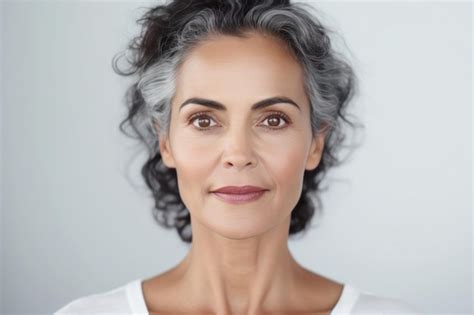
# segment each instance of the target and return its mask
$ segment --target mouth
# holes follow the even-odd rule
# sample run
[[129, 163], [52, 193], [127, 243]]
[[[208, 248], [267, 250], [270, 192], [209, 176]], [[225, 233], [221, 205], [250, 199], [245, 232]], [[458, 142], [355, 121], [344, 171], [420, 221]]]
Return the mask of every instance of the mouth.
[[209, 191], [220, 200], [232, 204], [239, 204], [251, 202], [257, 200], [269, 190], [262, 187], [251, 185], [244, 185], [242, 186], [225, 186]]
[[212, 194], [222, 201], [232, 204], [241, 204], [251, 202], [257, 200], [262, 197], [267, 190], [259, 190], [261, 191], [256, 191], [245, 193], [229, 193], [215, 192], [211, 192], [211, 195]]
[[245, 185], [241, 186], [227, 186], [221, 187], [215, 190], [210, 191], [215, 192], [229, 194], [244, 194], [258, 192], [266, 190], [265, 188], [257, 186], [249, 185]]

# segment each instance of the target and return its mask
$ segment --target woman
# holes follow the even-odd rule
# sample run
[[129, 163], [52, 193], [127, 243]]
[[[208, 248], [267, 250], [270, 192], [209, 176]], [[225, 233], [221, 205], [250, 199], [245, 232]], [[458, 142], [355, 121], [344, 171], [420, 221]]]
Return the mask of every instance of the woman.
[[361, 291], [355, 286], [340, 283], [304, 268], [292, 256], [287, 246], [289, 236], [305, 231], [319, 203], [312, 202], [319, 192], [321, 179], [328, 169], [341, 161], [335, 156], [344, 138], [343, 123], [355, 127], [347, 118], [346, 109], [355, 91], [356, 79], [351, 67], [332, 49], [327, 29], [310, 13], [311, 7], [282, 0], [265, 1], [226, 0], [204, 1], [175, 0], [149, 10], [142, 19], [143, 31], [129, 46], [131, 71], [122, 71], [114, 64], [116, 71], [123, 75], [136, 74], [138, 78], [128, 91], [129, 112], [121, 127], [128, 122], [134, 133], [150, 149], [150, 157], [141, 171], [154, 196], [156, 218], [163, 226], [176, 228], [182, 240], [192, 244], [186, 257], [177, 265], [164, 273], [145, 280], [138, 279], [111, 291], [79, 298], [58, 310], [55, 314], [111, 312], [121, 313], [198, 314], [345, 314], [393, 312], [414, 313], [414, 309], [402, 301]]

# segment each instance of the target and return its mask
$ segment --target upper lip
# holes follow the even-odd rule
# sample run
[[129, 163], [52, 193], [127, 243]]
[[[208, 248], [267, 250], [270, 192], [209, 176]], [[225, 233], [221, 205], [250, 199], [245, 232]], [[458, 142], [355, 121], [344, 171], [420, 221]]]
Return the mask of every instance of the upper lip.
[[249, 185], [244, 185], [246, 186], [224, 186], [210, 192], [217, 192], [231, 194], [243, 194], [268, 190], [266, 189], [261, 187]]

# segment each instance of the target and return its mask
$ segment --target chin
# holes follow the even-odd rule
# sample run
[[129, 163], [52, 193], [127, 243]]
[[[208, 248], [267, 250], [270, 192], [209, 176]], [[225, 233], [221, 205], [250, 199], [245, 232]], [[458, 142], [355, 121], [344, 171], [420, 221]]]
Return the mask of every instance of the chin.
[[264, 218], [257, 220], [256, 219], [252, 221], [252, 219], [247, 217], [245, 218], [224, 219], [223, 217], [218, 218], [214, 216], [214, 220], [205, 225], [219, 235], [226, 238], [237, 240], [241, 240], [250, 238], [258, 236], [263, 234], [270, 230], [273, 226], [269, 220]]

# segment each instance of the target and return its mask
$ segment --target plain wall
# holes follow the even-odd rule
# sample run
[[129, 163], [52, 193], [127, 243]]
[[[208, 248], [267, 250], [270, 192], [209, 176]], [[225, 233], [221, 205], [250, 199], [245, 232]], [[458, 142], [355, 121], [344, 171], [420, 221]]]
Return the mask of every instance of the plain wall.
[[[0, 229], [1, 227], [0, 234], [0, 311], [2, 311], [3, 299], [2, 301], [3, 295], [3, 255], [3, 218], [4, 203], [3, 200], [3, 183], [4, 179], [3, 174], [3, 113], [4, 104], [3, 91], [3, 48], [3, 24], [4, 23], [0, 22], [0, 180]], [[2, 3], [0, 3], [0, 17], [4, 17], [3, 13], [4, 7]]]
[[[148, 2], [122, 1], [8, 1], [0, 4], [1, 50], [1, 177], [1, 312], [14, 314], [51, 313], [75, 298], [109, 290], [137, 278], [149, 277], [170, 268], [183, 258], [189, 248], [174, 230], [164, 230], [153, 221], [151, 209], [153, 202], [139, 174], [144, 155], [135, 152], [140, 148], [119, 132], [118, 125], [125, 115], [123, 95], [130, 81], [112, 72], [111, 60], [139, 30], [135, 22]], [[314, 219], [312, 229], [302, 238], [290, 240], [290, 250], [304, 266], [331, 278], [382, 295], [400, 298], [429, 313], [471, 313], [472, 307], [472, 3], [455, 3], [445, 2], [317, 2], [324, 21], [342, 35], [351, 53], [351, 59], [360, 79], [360, 93], [353, 103], [354, 112], [365, 125], [363, 144], [346, 164], [328, 173], [329, 190], [323, 195], [324, 215]]]

